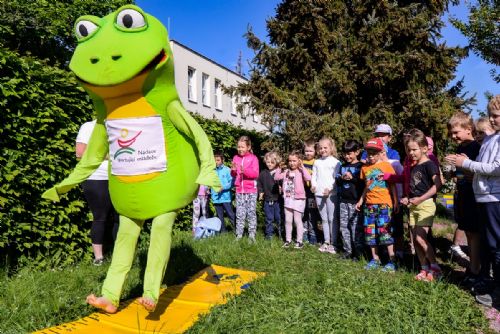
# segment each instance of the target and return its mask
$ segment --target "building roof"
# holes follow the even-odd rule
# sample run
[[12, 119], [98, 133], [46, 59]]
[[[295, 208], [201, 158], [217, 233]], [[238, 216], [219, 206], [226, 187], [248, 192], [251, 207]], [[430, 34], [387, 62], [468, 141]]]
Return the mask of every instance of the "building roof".
[[175, 40], [170, 40], [170, 42], [174, 42], [173, 43], [178, 45], [201, 57], [210, 62], [222, 68], [227, 71], [228, 71], [245, 80], [246, 81], [248, 81], [248, 78], [218, 63], [213, 60], [194, 50], [179, 42]]

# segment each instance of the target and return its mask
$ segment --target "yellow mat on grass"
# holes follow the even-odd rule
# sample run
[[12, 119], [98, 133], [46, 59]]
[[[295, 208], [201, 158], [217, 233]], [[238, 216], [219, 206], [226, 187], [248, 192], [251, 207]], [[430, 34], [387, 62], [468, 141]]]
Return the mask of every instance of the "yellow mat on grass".
[[134, 300], [122, 303], [117, 313], [113, 314], [94, 313], [79, 320], [35, 332], [39, 334], [85, 333], [98, 334], [103, 333], [110, 334], [133, 333], [137, 334], [162, 333], [182, 333], [193, 325], [200, 315], [208, 313], [212, 306], [226, 303], [230, 296], [239, 294], [250, 286], [250, 282], [265, 274], [260, 273], [212, 265], [199, 272], [184, 284], [172, 286], [162, 290], [155, 312], [149, 313]]

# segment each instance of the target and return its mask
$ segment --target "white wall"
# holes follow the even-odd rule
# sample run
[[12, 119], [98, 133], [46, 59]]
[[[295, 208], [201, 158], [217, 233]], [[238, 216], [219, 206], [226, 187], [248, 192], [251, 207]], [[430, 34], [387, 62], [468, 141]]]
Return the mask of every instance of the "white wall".
[[[243, 119], [241, 113], [235, 111], [234, 104], [231, 97], [222, 93], [222, 104], [220, 110], [215, 108], [214, 93], [215, 80], [219, 80], [223, 86], [235, 86], [239, 83], [248, 81], [245, 78], [216, 63], [175, 41], [171, 41], [170, 45], [172, 49], [174, 59], [175, 75], [175, 82], [180, 99], [185, 108], [190, 111], [200, 114], [206, 118], [215, 119], [230, 123], [236, 126], [240, 126], [246, 129], [261, 131], [267, 131], [266, 127], [260, 123], [260, 117], [251, 115], [249, 111], [247, 111], [248, 116]], [[196, 90], [195, 101], [188, 100], [188, 67], [195, 69]], [[202, 77], [203, 73], [208, 74], [209, 100], [209, 104], [205, 106], [202, 102]]]

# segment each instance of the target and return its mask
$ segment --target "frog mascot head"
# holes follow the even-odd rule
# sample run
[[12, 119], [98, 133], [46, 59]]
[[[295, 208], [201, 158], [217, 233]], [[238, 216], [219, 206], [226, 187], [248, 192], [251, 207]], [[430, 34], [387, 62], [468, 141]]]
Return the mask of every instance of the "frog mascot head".
[[107, 276], [103, 284], [101, 298], [91, 295], [86, 298], [89, 303], [107, 312], [116, 313], [125, 277], [131, 266], [139, 233], [145, 220], [152, 219], [150, 246], [144, 280], [144, 290], [139, 302], [149, 310], [155, 308], [170, 252], [172, 226], [178, 211], [192, 201], [200, 184], [220, 190], [220, 183], [216, 173], [212, 149], [207, 137], [203, 130], [182, 106], [175, 87], [173, 60], [166, 28], [154, 17], [145, 13], [137, 6], [127, 5], [104, 17], [82, 16], [76, 22], [74, 27], [78, 42], [69, 66], [92, 99], [97, 115], [97, 122], [84, 155], [73, 171], [66, 179], [43, 194], [44, 198], [59, 201], [59, 196], [85, 180], [109, 156], [109, 190], [114, 207], [120, 215], [120, 224], [112, 260]]

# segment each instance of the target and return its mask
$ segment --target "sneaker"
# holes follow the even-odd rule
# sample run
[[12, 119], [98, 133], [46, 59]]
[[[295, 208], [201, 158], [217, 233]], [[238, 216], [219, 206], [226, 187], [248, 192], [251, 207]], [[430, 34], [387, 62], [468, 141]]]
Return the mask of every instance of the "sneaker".
[[382, 269], [382, 271], [386, 272], [393, 273], [396, 271], [396, 267], [394, 263], [392, 262], [388, 262]]
[[97, 258], [93, 260], [93, 265], [96, 266], [100, 266], [104, 263], [104, 259], [102, 258]]
[[486, 294], [490, 291], [492, 290], [492, 283], [490, 280], [483, 278], [479, 278], [474, 284], [471, 289], [471, 292], [476, 295], [482, 295]]
[[422, 269], [415, 277], [415, 280], [422, 281], [428, 281], [427, 275], [428, 277], [428, 273], [427, 271]]
[[321, 245], [318, 249], [319, 251], [323, 253], [327, 252], [327, 250], [329, 246], [329, 245], [325, 243]]
[[371, 270], [378, 269], [380, 266], [380, 261], [378, 260], [372, 259], [365, 267], [366, 270]]
[[255, 236], [249, 236], [249, 240], [248, 238], [249, 243], [253, 244], [256, 243], [256, 239]]
[[288, 242], [285, 242], [282, 246], [282, 248], [289, 248], [291, 244], [291, 243], [287, 241]]
[[478, 295], [475, 296], [476, 301], [482, 305], [489, 307], [493, 307], [493, 306], [497, 307], [500, 301], [500, 288], [498, 287], [494, 289], [494, 290], [484, 294]]
[[439, 267], [435, 268], [435, 267], [431, 267], [427, 275], [427, 279], [428, 281], [432, 281], [441, 279], [443, 275], [441, 270]]
[[348, 259], [352, 259], [352, 254], [350, 253], [342, 253], [342, 256], [341, 254], [340, 259], [346, 260]]
[[336, 251], [334, 247], [335, 246], [329, 245], [326, 250], [326, 252], [332, 254], [336, 254]]
[[236, 237], [236, 241], [238, 241], [242, 240], [242, 236], [241, 235], [237, 235]]
[[459, 245], [452, 245], [449, 251], [453, 259], [453, 257], [454, 257], [468, 260], [469, 258], [466, 253], [464, 253]]
[[303, 243], [299, 242], [297, 242], [294, 247], [296, 249], [302, 249], [304, 245]]

